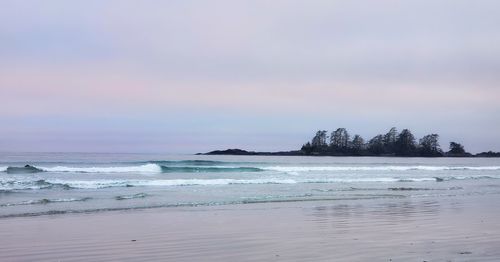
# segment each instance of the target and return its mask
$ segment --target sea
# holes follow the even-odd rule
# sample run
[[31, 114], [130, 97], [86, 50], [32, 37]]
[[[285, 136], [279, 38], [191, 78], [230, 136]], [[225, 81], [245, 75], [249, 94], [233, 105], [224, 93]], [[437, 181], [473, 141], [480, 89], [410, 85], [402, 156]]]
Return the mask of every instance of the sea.
[[35, 216], [58, 214], [84, 213], [161, 208], [242, 205], [254, 203], [270, 203], [312, 201], [329, 201], [336, 203], [369, 199], [433, 199], [455, 196], [487, 195], [500, 193], [500, 158], [410, 158], [388, 157], [320, 157], [298, 156], [219, 156], [197, 155], [72, 153], [0, 153], [0, 218]]

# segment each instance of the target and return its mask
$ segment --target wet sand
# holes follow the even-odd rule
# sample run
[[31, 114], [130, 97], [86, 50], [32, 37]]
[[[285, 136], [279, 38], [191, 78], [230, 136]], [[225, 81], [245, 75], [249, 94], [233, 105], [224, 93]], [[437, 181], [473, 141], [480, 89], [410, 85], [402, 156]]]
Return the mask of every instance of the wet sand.
[[500, 195], [475, 195], [436, 198], [414, 198], [255, 204], [211, 207], [171, 208], [99, 213], [10, 218], [0, 219], [0, 261], [7, 261], [330, 261], [500, 261]]

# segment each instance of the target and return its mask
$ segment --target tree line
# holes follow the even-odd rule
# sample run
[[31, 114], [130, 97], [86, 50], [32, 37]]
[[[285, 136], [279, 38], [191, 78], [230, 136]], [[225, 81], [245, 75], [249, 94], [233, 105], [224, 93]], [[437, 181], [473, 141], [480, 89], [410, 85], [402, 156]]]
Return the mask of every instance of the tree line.
[[409, 129], [404, 129], [399, 133], [394, 126], [385, 134], [379, 134], [367, 141], [359, 135], [351, 136], [345, 128], [339, 128], [329, 134], [326, 130], [318, 130], [311, 141], [303, 145], [300, 151], [304, 154], [309, 155], [353, 156], [380, 156], [429, 157], [454, 156], [458, 157], [465, 156], [471, 156], [471, 154], [466, 152], [463, 146], [459, 143], [455, 142], [451, 142], [449, 146], [449, 150], [445, 152], [440, 147], [438, 134], [428, 134], [421, 138], [417, 141], [412, 133]]

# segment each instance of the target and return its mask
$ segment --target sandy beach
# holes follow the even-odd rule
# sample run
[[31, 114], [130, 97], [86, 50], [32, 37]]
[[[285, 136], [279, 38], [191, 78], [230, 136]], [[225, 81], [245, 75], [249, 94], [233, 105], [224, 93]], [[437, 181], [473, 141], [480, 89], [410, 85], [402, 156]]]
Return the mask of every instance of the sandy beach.
[[478, 195], [435, 198], [417, 198], [298, 202], [284, 203], [270, 203], [209, 207], [169, 208], [126, 211], [11, 218], [5, 218], [0, 221], [0, 252], [2, 261], [498, 261], [500, 257], [500, 247], [499, 195]]

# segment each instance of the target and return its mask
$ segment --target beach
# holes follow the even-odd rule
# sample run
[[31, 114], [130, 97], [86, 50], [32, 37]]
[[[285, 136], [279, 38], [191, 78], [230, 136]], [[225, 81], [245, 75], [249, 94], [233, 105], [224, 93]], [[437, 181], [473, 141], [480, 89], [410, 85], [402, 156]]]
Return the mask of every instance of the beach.
[[417, 198], [299, 202], [281, 203], [268, 203], [214, 207], [168, 208], [75, 214], [9, 218], [0, 220], [0, 253], [3, 261], [497, 261], [500, 257], [500, 212], [498, 195], [472, 195], [437, 199]]
[[117, 261], [229, 262], [252, 261], [371, 262], [500, 261], [500, 1], [434, 1], [430, 0], [382, 1], [247, 1], [229, 0], [207, 1], [88, 1], [2, 0], [0, 15], [0, 262]]
[[154, 155], [148, 154], [34, 154], [0, 155], [0, 261], [320, 261], [498, 261], [500, 257], [500, 207], [500, 160], [483, 158], [307, 157]]

